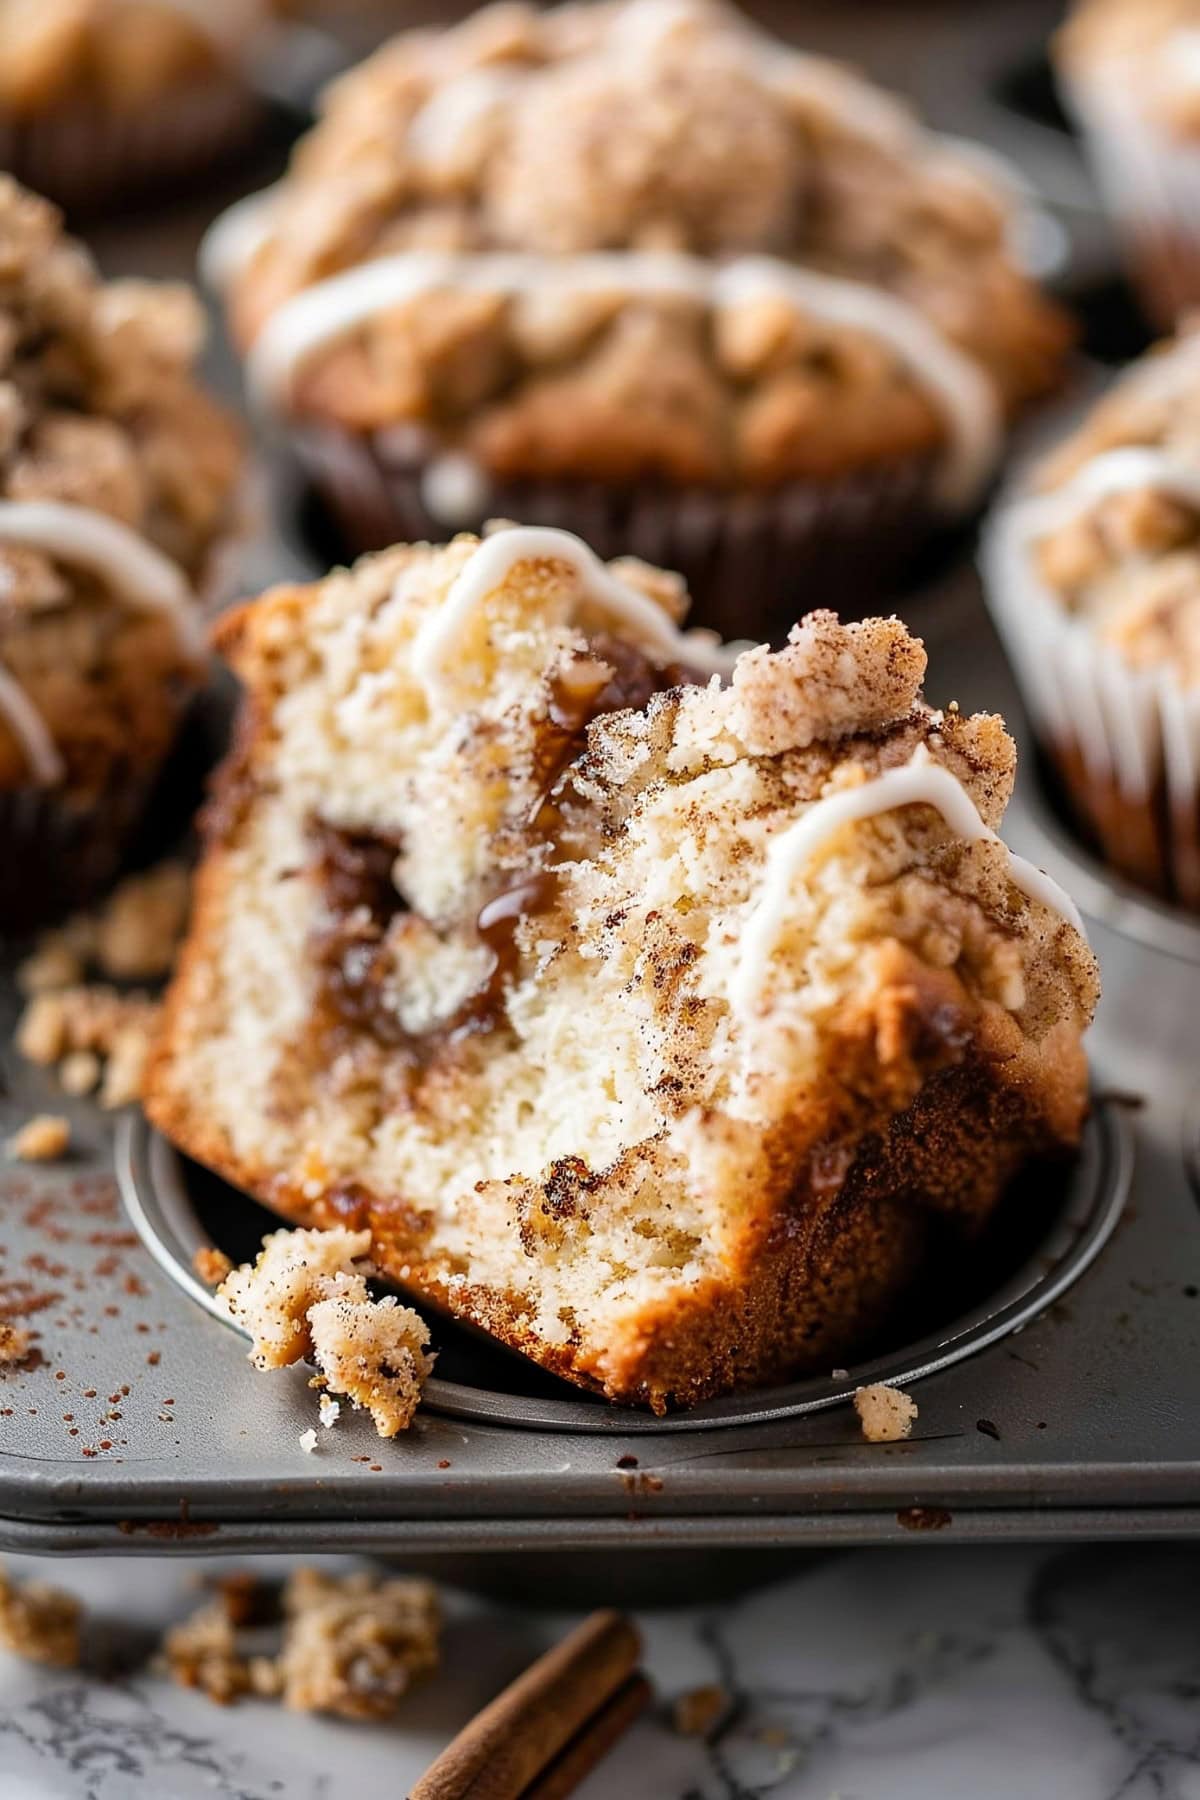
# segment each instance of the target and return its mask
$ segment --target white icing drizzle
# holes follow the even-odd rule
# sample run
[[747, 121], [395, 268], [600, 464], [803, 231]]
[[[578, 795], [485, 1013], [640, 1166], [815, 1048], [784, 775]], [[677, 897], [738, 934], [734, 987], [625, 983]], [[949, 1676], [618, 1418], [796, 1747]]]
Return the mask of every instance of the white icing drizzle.
[[218, 216], [206, 231], [199, 246], [197, 265], [202, 280], [211, 292], [222, 293], [274, 234], [274, 224], [281, 200], [281, 183], [277, 182], [237, 201]]
[[[56, 560], [86, 568], [106, 581], [118, 600], [144, 611], [158, 611], [170, 615], [185, 649], [199, 656], [203, 650], [203, 633], [190, 605], [191, 591], [181, 570], [146, 540], [109, 516], [70, 503], [45, 500], [24, 502], [0, 501], [0, 541], [39, 550]], [[62, 778], [62, 764], [48, 729], [33, 704], [9, 672], [0, 669], [0, 709], [22, 743], [32, 771], [40, 782], [50, 783]]]
[[980, 367], [947, 339], [917, 309], [893, 295], [863, 283], [839, 279], [774, 258], [746, 257], [721, 266], [687, 255], [668, 253], [602, 253], [566, 259], [519, 254], [459, 254], [411, 251], [363, 263], [297, 293], [267, 319], [249, 355], [248, 372], [252, 388], [265, 400], [284, 404], [296, 371], [310, 355], [379, 313], [439, 288], [501, 293], [556, 291], [566, 293], [606, 292], [678, 295], [720, 307], [770, 294], [827, 321], [865, 331], [888, 345], [908, 371], [925, 386], [944, 417], [950, 447], [941, 472], [938, 496], [949, 506], [964, 505], [978, 490], [996, 460], [1002, 435], [996, 392]]
[[769, 971], [770, 958], [786, 924], [794, 882], [818, 852], [846, 826], [911, 804], [925, 804], [939, 812], [952, 832], [969, 843], [984, 842], [1000, 844], [1008, 856], [1010, 879], [1027, 897], [1059, 914], [1082, 934], [1083, 922], [1072, 900], [1050, 877], [1011, 851], [981, 817], [971, 797], [951, 771], [933, 761], [922, 744], [907, 765], [889, 770], [857, 787], [846, 789], [820, 800], [769, 846], [763, 889], [744, 930], [729, 994], [734, 1012], [744, 1017], [753, 1013]]
[[0, 663], [0, 713], [9, 725], [24, 751], [30, 771], [39, 785], [53, 786], [63, 778], [64, 766], [52, 736], [41, 715], [10, 672]]
[[452, 163], [465, 135], [512, 96], [525, 78], [516, 68], [485, 67], [467, 70], [435, 89], [411, 119], [407, 135], [407, 147], [419, 164], [433, 170]]
[[445, 682], [469, 621], [488, 596], [500, 586], [518, 564], [538, 559], [567, 565], [588, 603], [618, 623], [631, 640], [666, 663], [680, 661], [708, 673], [727, 674], [744, 645], [726, 645], [704, 631], [681, 632], [651, 598], [620, 579], [580, 538], [561, 529], [546, 527], [511, 527], [497, 531], [482, 542], [456, 576], [441, 606], [422, 623], [414, 641], [411, 660], [417, 677], [430, 689]]

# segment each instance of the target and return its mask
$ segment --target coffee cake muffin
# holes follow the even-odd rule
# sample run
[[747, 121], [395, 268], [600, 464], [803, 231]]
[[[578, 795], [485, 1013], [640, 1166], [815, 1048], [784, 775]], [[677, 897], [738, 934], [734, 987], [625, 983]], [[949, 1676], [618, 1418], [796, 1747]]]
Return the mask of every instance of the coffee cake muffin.
[[706, 0], [609, 0], [540, 12], [520, 4], [493, 5], [453, 30], [404, 34], [334, 86], [282, 184], [230, 213], [209, 240], [205, 266], [227, 299], [254, 393], [280, 415], [356, 550], [434, 537], [499, 516], [575, 528], [606, 556], [631, 551], [686, 573], [702, 620], [731, 635], [764, 636], [792, 621], [797, 593], [889, 570], [938, 517], [960, 513], [977, 498], [1000, 452], [1005, 415], [1055, 383], [1068, 335], [1064, 319], [1023, 274], [1011, 245], [1020, 209], [978, 154], [928, 135], [901, 106], [848, 71], [760, 36], [736, 13]]
[[1032, 721], [1060, 774], [1077, 820], [1114, 867], [1170, 901], [1200, 909], [1200, 332], [1161, 346], [1136, 363], [1069, 436], [998, 509], [985, 535], [984, 566], [988, 598], [1023, 689]]
[[247, 53], [272, 9], [264, 0], [0, 0], [0, 167], [77, 213], [123, 204], [186, 179], [238, 150], [256, 127], [261, 111], [246, 72]]
[[896, 619], [843, 625], [828, 611], [809, 615], [780, 650], [732, 651], [678, 624], [687, 602], [678, 579], [633, 560], [605, 565], [569, 533], [521, 527], [378, 554], [313, 586], [280, 588], [222, 621], [219, 638], [248, 695], [237, 741], [213, 798], [195, 911], [145, 1085], [150, 1118], [183, 1149], [297, 1223], [371, 1230], [373, 1261], [421, 1302], [447, 1309], [576, 1383], [660, 1410], [847, 1359], [881, 1327], [937, 1240], [978, 1230], [1025, 1159], [1077, 1142], [1087, 1090], [1081, 1035], [1096, 1001], [1096, 970], [1069, 900], [994, 835], [1013, 782], [1014, 750], [998, 718], [934, 712], [920, 698], [925, 652]]
[[1060, 88], [1078, 125], [1148, 314], [1162, 327], [1173, 328], [1184, 312], [1200, 303], [1200, 3], [1196, 0], [1081, 0], [1056, 38], [1055, 57]]
[[192, 372], [203, 334], [203, 313], [187, 288], [99, 279], [82, 248], [64, 235], [55, 209], [0, 176], [0, 930], [37, 922], [80, 904], [111, 874], [206, 668], [198, 593], [232, 525], [242, 446], [235, 425], [198, 385]]

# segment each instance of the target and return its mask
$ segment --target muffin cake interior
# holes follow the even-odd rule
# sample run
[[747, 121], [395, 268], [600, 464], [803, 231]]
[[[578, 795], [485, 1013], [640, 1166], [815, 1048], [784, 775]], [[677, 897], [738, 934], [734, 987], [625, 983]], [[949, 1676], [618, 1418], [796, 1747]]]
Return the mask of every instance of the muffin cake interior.
[[637, 562], [604, 566], [568, 534], [507, 528], [485, 539], [393, 549], [307, 588], [279, 588], [221, 625], [221, 644], [248, 691], [239, 739], [211, 806], [197, 906], [149, 1083], [150, 1116], [189, 1151], [298, 1221], [371, 1227], [375, 1260], [396, 1279], [574, 1379], [657, 1406], [690, 1401], [834, 1355], [876, 1326], [918, 1263], [936, 1215], [978, 1224], [1024, 1157], [1078, 1136], [1086, 1086], [1080, 1035], [1096, 999], [1095, 969], [1066, 898], [994, 836], [1013, 782], [1013, 748], [998, 718], [934, 712], [919, 698], [925, 654], [896, 619], [841, 626], [831, 613], [810, 614], [782, 650], [733, 652], [678, 625], [687, 603], [677, 579]]

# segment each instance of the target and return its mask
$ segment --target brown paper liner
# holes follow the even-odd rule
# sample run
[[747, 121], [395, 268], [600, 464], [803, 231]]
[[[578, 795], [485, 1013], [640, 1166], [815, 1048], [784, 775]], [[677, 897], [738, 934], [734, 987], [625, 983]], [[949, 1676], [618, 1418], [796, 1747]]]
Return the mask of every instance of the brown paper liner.
[[158, 771], [158, 765], [149, 770], [121, 771], [98, 797], [79, 805], [54, 789], [23, 788], [0, 794], [0, 934], [16, 934], [44, 926], [92, 900], [114, 877], [130, 839], [142, 817]]
[[20, 118], [0, 114], [0, 166], [28, 187], [52, 199], [73, 217], [122, 208], [189, 185], [238, 153], [258, 129], [263, 116], [261, 102], [236, 72], [213, 70], [186, 85], [174, 87], [133, 109], [116, 111], [85, 95], [47, 114]]
[[1170, 804], [1165, 781], [1160, 778], [1149, 796], [1139, 799], [1122, 790], [1116, 779], [1100, 777], [1088, 769], [1078, 746], [1048, 745], [1066, 800], [1083, 834], [1090, 839], [1105, 862], [1139, 886], [1172, 903], [1200, 912], [1200, 793], [1191, 807]]
[[407, 541], [444, 541], [458, 529], [479, 529], [488, 517], [561, 527], [579, 535], [604, 559], [628, 554], [684, 574], [693, 599], [688, 622], [716, 629], [722, 636], [779, 640], [800, 614], [828, 604], [845, 618], [863, 615], [886, 581], [940, 522], [931, 494], [931, 463], [926, 458], [863, 471], [829, 482], [797, 482], [773, 491], [724, 493], [709, 489], [613, 488], [591, 483], [535, 480], [492, 481], [481, 517], [451, 526], [428, 511], [422, 492], [423, 464], [389, 459], [378, 439], [327, 427], [306, 427], [292, 440], [299, 463], [325, 500], [351, 555]]

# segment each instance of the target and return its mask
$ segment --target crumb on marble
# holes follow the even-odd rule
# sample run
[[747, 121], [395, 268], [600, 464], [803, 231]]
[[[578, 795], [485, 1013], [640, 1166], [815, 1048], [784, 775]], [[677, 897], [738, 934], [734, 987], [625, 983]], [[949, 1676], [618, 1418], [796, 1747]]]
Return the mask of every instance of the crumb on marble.
[[6, 1571], [0, 1566], [0, 1646], [25, 1660], [61, 1668], [77, 1667], [80, 1659], [80, 1632], [83, 1615], [81, 1603], [72, 1595], [42, 1582], [14, 1583]]

